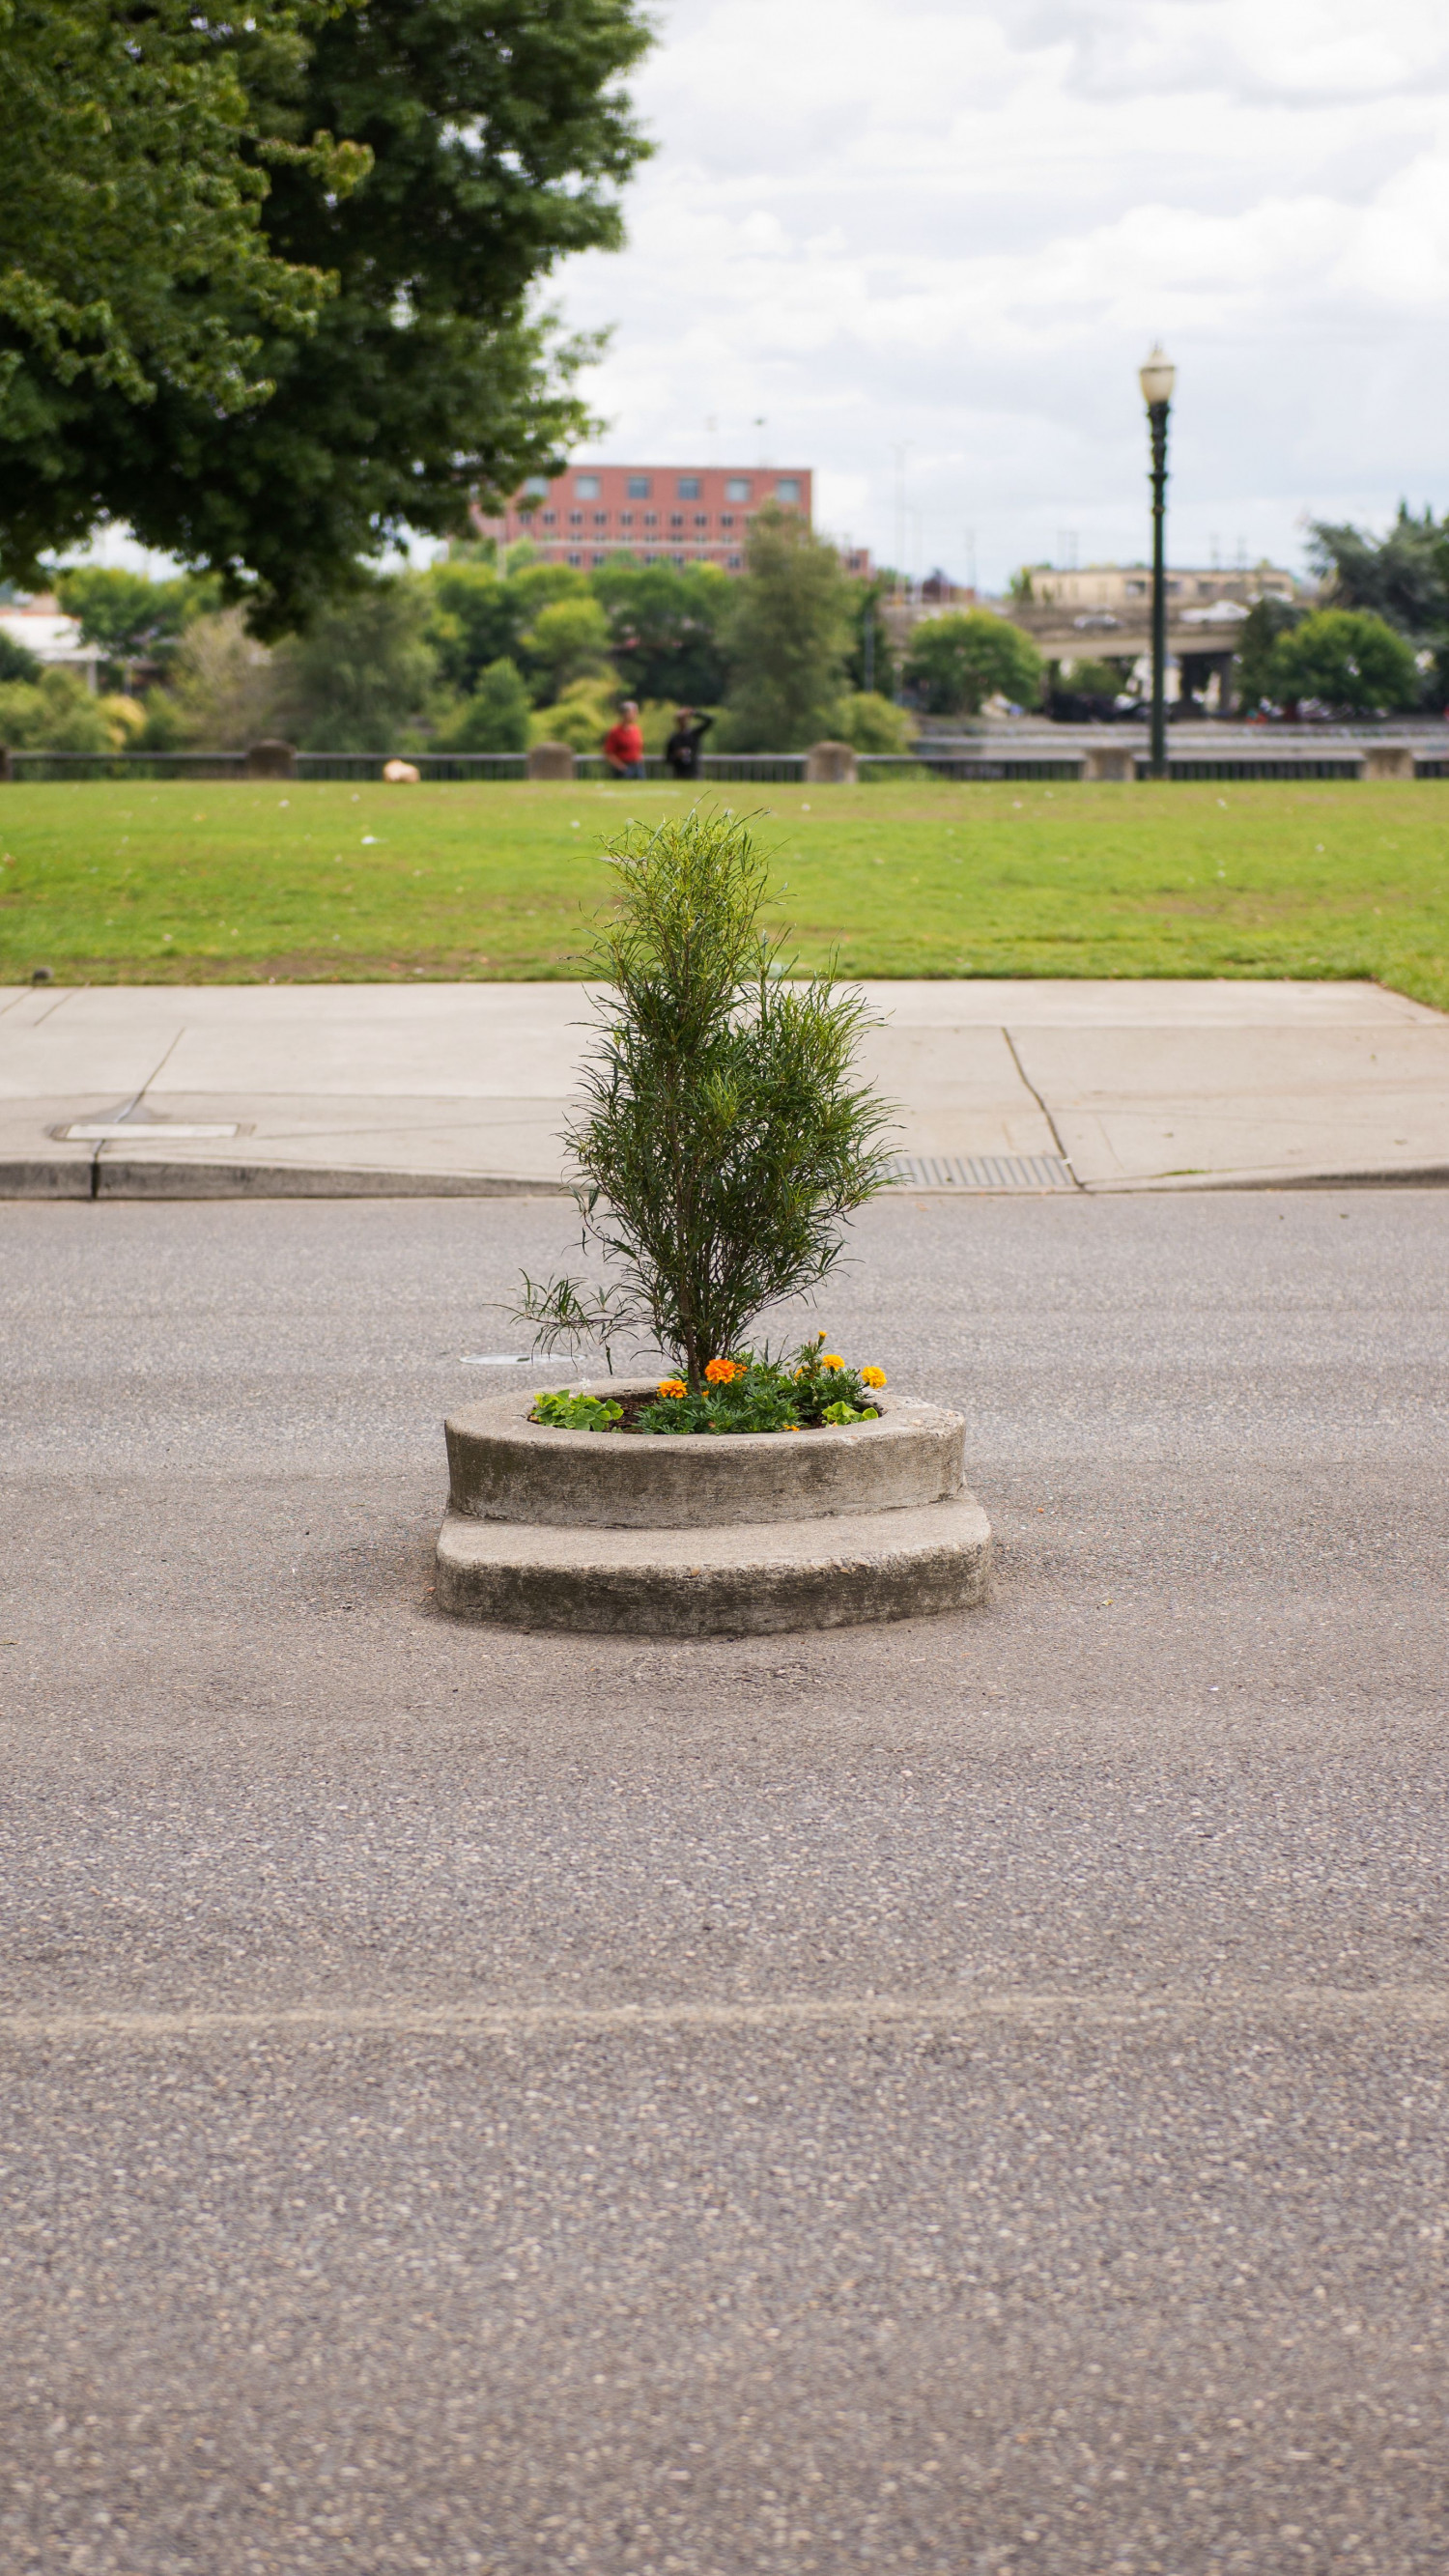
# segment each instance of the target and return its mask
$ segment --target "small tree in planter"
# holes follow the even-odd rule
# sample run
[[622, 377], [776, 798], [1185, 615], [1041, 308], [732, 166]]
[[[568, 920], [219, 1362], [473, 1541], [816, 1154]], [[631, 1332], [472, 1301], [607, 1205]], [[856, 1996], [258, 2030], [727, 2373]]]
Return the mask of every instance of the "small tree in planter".
[[610, 856], [622, 886], [616, 915], [602, 930], [592, 969], [610, 989], [601, 1007], [598, 1043], [583, 1072], [585, 1110], [566, 1133], [583, 1185], [584, 1245], [599, 1250], [614, 1279], [600, 1288], [566, 1277], [526, 1282], [518, 1319], [532, 1322], [544, 1350], [591, 1336], [604, 1344], [643, 1328], [676, 1363], [692, 1397], [701, 1394], [707, 1366], [738, 1350], [764, 1308], [819, 1284], [842, 1251], [841, 1221], [886, 1181], [889, 1107], [851, 1077], [867, 1014], [858, 996], [836, 990], [828, 974], [797, 982], [783, 980], [782, 941], [759, 928], [768, 868], [745, 823], [695, 810], [652, 831], [633, 825]]

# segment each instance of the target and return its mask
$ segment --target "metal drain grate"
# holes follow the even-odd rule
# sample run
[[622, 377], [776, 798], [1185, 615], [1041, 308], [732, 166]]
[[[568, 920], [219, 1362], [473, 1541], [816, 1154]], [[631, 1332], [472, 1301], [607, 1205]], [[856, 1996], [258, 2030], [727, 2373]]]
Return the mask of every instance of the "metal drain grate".
[[891, 1186], [989, 1192], [1020, 1191], [1070, 1191], [1077, 1186], [1070, 1166], [1064, 1159], [1053, 1156], [1014, 1157], [1010, 1156], [897, 1156], [892, 1163]]

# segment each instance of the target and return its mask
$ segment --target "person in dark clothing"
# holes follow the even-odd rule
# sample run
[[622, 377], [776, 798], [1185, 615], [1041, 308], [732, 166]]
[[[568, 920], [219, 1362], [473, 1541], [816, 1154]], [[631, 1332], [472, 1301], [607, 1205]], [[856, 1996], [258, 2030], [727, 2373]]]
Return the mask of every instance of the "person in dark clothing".
[[700, 745], [715, 719], [689, 708], [681, 708], [676, 711], [675, 726], [664, 747], [664, 756], [674, 776], [680, 779], [694, 779], [700, 775]]

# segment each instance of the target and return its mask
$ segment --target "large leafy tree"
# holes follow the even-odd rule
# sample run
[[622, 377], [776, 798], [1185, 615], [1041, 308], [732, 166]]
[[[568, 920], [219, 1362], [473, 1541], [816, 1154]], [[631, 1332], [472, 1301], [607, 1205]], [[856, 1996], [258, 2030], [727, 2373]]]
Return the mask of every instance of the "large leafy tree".
[[641, 701], [671, 699], [678, 705], [713, 707], [724, 697], [728, 674], [721, 640], [734, 595], [729, 575], [711, 564], [644, 563], [622, 556], [594, 571], [589, 579], [609, 618], [612, 658], [630, 692]]
[[1376, 614], [1418, 645], [1438, 644], [1449, 629], [1449, 529], [1436, 523], [1431, 508], [1417, 516], [1401, 501], [1395, 521], [1381, 539], [1348, 523], [1311, 522], [1309, 552], [1316, 571], [1330, 583], [1333, 607]]
[[1369, 613], [1330, 609], [1316, 612], [1279, 638], [1271, 662], [1272, 695], [1279, 704], [1292, 705], [1309, 698], [1336, 711], [1365, 714], [1381, 710], [1405, 710], [1416, 706], [1421, 689], [1414, 648], [1382, 618]]
[[770, 503], [753, 517], [746, 540], [746, 571], [735, 588], [723, 640], [733, 676], [721, 732], [722, 746], [740, 750], [792, 750], [831, 736], [838, 724], [852, 630], [853, 591], [834, 549], [797, 516]]
[[1024, 705], [1035, 704], [1040, 692], [1044, 665], [1033, 641], [1009, 621], [980, 609], [928, 618], [913, 631], [905, 665], [905, 679], [917, 692], [925, 711], [938, 715], [975, 714], [997, 692]]
[[[564, 341], [532, 304], [533, 289], [562, 255], [620, 240], [619, 190], [644, 148], [617, 83], [649, 39], [635, 0], [363, 0], [284, 13], [260, 0], [234, 21], [189, 14], [210, 74], [231, 80], [260, 244], [273, 268], [313, 281], [288, 307], [263, 279], [244, 307], [255, 349], [244, 392], [220, 402], [180, 364], [125, 383], [105, 368], [83, 370], [20, 319], [0, 317], [0, 343], [14, 363], [0, 422], [0, 532], [15, 570], [29, 570], [41, 548], [78, 540], [104, 515], [127, 519], [144, 541], [219, 573], [264, 635], [301, 623], [403, 530], [462, 531], [473, 495], [497, 498], [530, 472], [548, 469], [587, 422], [572, 381], [587, 345]], [[171, 1], [85, 0], [98, 15], [148, 33]], [[203, 266], [188, 293], [213, 294], [214, 271]]]

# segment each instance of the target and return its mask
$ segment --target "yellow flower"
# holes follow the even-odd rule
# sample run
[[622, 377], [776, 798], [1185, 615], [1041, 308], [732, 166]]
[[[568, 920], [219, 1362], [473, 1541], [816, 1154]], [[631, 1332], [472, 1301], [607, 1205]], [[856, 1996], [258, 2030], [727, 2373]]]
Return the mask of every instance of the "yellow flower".
[[822, 1353], [821, 1358], [821, 1365], [826, 1369], [833, 1371], [840, 1370], [843, 1366], [843, 1359], [839, 1354]]
[[660, 1397], [674, 1399], [682, 1398], [688, 1393], [685, 1382], [677, 1378], [668, 1378], [658, 1382], [658, 1393]]
[[861, 1369], [860, 1376], [864, 1384], [871, 1387], [884, 1387], [887, 1383], [886, 1373], [878, 1367], [871, 1365]]

